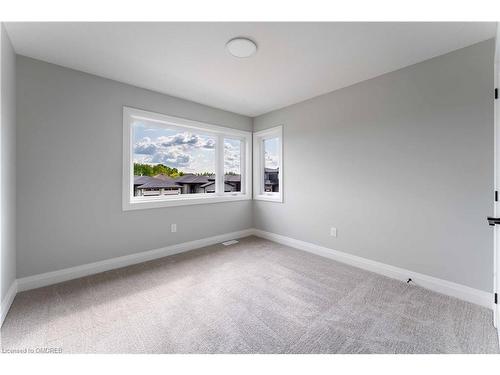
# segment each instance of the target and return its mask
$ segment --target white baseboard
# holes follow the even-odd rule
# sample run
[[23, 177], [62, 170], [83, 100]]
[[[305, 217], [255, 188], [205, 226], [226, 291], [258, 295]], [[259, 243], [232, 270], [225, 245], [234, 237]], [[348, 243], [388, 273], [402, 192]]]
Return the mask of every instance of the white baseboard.
[[493, 294], [448, 281], [371, 260], [321, 246], [280, 235], [256, 229], [249, 229], [182, 243], [143, 252], [69, 268], [18, 279], [10, 288], [1, 305], [1, 315], [2, 323], [8, 311], [17, 292], [33, 289], [90, 275], [184, 252], [234, 239], [253, 235], [344, 263], [405, 282], [409, 277], [418, 285], [427, 289], [454, 297], [489, 308], [493, 308]]
[[403, 281], [411, 278], [415, 284], [427, 289], [492, 309], [494, 296], [490, 293], [452, 282], [422, 274], [401, 268], [378, 262], [311, 243], [298, 240], [277, 234], [256, 229], [254, 229], [253, 234], [259, 237], [264, 238], [285, 245], [338, 261], [344, 263], [372, 272]]
[[253, 228], [241, 231], [224, 234], [197, 240], [176, 244], [161, 248], [96, 262], [46, 273], [21, 278], [17, 280], [17, 287], [18, 291], [23, 291], [37, 288], [86, 276], [139, 263], [192, 250], [237, 238], [245, 237], [253, 234]]
[[5, 319], [10, 308], [17, 293], [17, 280], [14, 280], [14, 281], [9, 288], [6, 295], [2, 301], [1, 300], [0, 313], [0, 327], [2, 326]]

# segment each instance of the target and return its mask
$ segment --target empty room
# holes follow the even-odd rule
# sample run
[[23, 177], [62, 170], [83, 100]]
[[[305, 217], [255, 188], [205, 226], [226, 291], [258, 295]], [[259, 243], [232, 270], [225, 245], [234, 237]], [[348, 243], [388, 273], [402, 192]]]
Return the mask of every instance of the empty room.
[[497, 89], [500, 48], [497, 22], [6, 22], [1, 23], [1, 335], [2, 357], [26, 353], [267, 354], [498, 354], [500, 234], [500, 146]]

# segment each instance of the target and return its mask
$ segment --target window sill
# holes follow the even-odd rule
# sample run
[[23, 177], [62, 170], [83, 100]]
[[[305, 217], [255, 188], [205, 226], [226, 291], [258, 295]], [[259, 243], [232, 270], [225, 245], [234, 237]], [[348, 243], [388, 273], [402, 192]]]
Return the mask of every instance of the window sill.
[[227, 195], [209, 196], [210, 197], [202, 196], [195, 196], [172, 199], [159, 198], [155, 199], [154, 198], [144, 199], [136, 199], [132, 201], [127, 201], [123, 202], [123, 211], [134, 210], [158, 208], [181, 206], [188, 205], [211, 204], [216, 203], [240, 201], [247, 200], [251, 200], [251, 196], [247, 194], [236, 194], [232, 195], [228, 194]]
[[268, 201], [280, 203], [283, 203], [283, 199], [281, 195], [279, 194], [259, 194], [254, 196], [254, 200]]

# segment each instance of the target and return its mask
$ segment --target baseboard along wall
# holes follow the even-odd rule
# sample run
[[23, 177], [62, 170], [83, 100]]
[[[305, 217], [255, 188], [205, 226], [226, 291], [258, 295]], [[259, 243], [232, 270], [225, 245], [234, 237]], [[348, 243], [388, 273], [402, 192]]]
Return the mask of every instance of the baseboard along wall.
[[375, 261], [311, 243], [295, 239], [277, 234], [256, 229], [255, 228], [253, 234], [262, 238], [321, 256], [347, 264], [388, 277], [406, 282], [410, 277], [415, 285], [443, 294], [450, 296], [488, 308], [493, 309], [494, 294], [452, 282], [383, 263]]
[[192, 250], [208, 246], [237, 238], [241, 238], [249, 236], [253, 234], [253, 229], [248, 229], [196, 240], [172, 245], [161, 248], [137, 253], [78, 266], [18, 279], [18, 290], [23, 291], [37, 288], [86, 276], [102, 272], [148, 261]]
[[254, 235], [278, 243], [321, 256], [395, 279], [405, 281], [410, 277], [416, 285], [430, 290], [447, 295], [491, 309], [493, 308], [493, 294], [441, 279], [353, 255], [329, 248], [277, 234], [253, 228], [177, 244], [165, 247], [101, 261], [18, 279], [13, 283], [1, 304], [1, 323], [3, 323], [17, 292], [25, 291], [74, 279], [151, 260], [192, 250], [235, 239]]
[[1, 302], [0, 311], [0, 327], [2, 326], [4, 321], [18, 291], [17, 288], [17, 280], [15, 280], [11, 285], [8, 290], [7, 293], [4, 298]]

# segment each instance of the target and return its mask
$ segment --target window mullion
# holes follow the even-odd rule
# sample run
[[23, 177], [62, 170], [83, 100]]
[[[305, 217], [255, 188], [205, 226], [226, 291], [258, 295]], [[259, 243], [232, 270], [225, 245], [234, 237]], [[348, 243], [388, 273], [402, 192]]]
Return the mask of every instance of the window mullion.
[[224, 191], [224, 136], [219, 134], [217, 137], [216, 152], [216, 190], [215, 188], [216, 195], [223, 195]]
[[260, 182], [261, 180], [260, 187], [260, 194], [264, 194], [265, 192], [265, 151], [264, 144], [265, 138], [261, 138], [259, 141], [259, 145], [260, 165]]
[[247, 175], [246, 177], [247, 172], [246, 167], [246, 142], [243, 138], [240, 141], [240, 190], [239, 194], [245, 194], [246, 192], [246, 181]]

